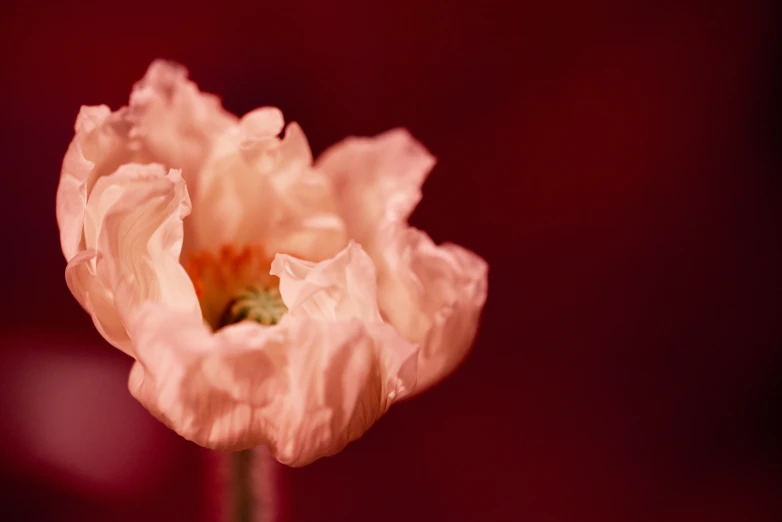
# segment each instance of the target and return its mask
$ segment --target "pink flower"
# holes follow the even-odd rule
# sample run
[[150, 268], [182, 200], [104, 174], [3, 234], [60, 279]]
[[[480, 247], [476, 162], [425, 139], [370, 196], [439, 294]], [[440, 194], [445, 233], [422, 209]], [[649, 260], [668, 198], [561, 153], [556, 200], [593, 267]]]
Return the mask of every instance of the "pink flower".
[[293, 122], [286, 127], [279, 109], [259, 108], [239, 119], [224, 110], [216, 97], [200, 92], [180, 66], [157, 61], [133, 90], [129, 106], [112, 113], [106, 106], [82, 107], [75, 126], [75, 136], [66, 154], [57, 195], [57, 213], [68, 286], [106, 340], [135, 359], [128, 383], [131, 393], [160, 420], [186, 438], [206, 447], [237, 450], [266, 444], [279, 461], [296, 467], [337, 452], [364, 433], [395, 401], [430, 386], [454, 369], [472, 344], [487, 291], [487, 265], [480, 257], [454, 244], [436, 246], [426, 234], [407, 225], [407, 218], [421, 197], [421, 186], [435, 159], [404, 130], [393, 130], [373, 138], [350, 138], [330, 148], [315, 163], [302, 130]]

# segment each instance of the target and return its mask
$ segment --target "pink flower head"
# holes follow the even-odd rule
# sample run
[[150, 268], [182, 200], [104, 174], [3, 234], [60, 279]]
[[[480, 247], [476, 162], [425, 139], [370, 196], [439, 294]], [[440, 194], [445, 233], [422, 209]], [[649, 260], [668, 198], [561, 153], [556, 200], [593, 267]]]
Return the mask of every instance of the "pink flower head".
[[426, 234], [407, 225], [407, 219], [421, 197], [421, 185], [436, 161], [406, 130], [393, 130], [372, 138], [350, 138], [332, 147], [314, 162], [304, 133], [294, 122], [286, 126], [279, 109], [257, 108], [240, 119], [226, 112], [214, 96], [201, 93], [181, 66], [157, 60], [134, 87], [129, 106], [112, 113], [106, 106], [83, 107], [76, 121], [75, 136], [65, 156], [57, 196], [57, 214], [69, 288], [106, 340], [135, 359], [129, 380], [130, 392], [154, 415], [184, 437], [208, 448], [239, 450], [266, 444], [279, 461], [296, 467], [337, 452], [364, 433], [397, 400], [430, 386], [454, 369], [471, 347], [487, 292], [487, 265], [480, 257], [454, 244], [437, 246]]

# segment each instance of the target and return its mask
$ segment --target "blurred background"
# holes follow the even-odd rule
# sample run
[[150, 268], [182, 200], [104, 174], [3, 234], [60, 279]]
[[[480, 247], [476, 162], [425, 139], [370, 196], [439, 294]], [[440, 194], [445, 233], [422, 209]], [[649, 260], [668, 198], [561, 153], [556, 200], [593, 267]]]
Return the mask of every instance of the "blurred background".
[[474, 350], [459, 370], [432, 391], [393, 409], [364, 436], [341, 453], [301, 469], [280, 471], [282, 521], [775, 521], [782, 519], [780, 376], [782, 238], [780, 234], [779, 67], [772, 2], [637, 2], [556, 0], [551, 2], [319, 2], [97, 2], [88, 0], [51, 5], [5, 2], [1, 20], [0, 126], [4, 185], [0, 191], [2, 294], [0, 301], [0, 521], [214, 521], [213, 456], [165, 429], [131, 398], [125, 387], [130, 360], [103, 341], [66, 288], [53, 206], [60, 166], [80, 104], [125, 105], [131, 87], [155, 57], [184, 62], [201, 89], [220, 94], [227, 109], [239, 114], [263, 105], [277, 105], [305, 129], [315, 153], [350, 134], [368, 135], [405, 125], [440, 159], [411, 222], [439, 241], [455, 241], [483, 255], [491, 265], [489, 298]]

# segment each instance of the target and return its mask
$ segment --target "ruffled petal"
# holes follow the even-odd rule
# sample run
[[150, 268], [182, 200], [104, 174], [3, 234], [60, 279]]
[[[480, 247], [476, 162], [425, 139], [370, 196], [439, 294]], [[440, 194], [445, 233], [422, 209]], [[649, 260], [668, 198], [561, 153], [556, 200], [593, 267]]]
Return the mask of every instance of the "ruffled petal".
[[178, 171], [166, 172], [162, 166], [129, 164], [121, 167], [113, 174], [98, 179], [87, 203], [84, 222], [84, 241], [86, 250], [74, 257], [66, 269], [66, 279], [73, 294], [91, 315], [99, 330], [109, 342], [133, 355], [124, 327], [144, 301], [160, 302], [200, 319], [200, 310], [192, 283], [178, 260], [182, 244], [182, 219], [189, 213], [190, 203], [185, 184]]
[[[353, 290], [359, 290], [354, 299], [363, 303], [367, 295], [366, 286], [374, 287], [368, 258], [354, 245], [334, 259], [319, 264], [303, 263], [288, 257], [278, 257], [275, 263], [284, 265], [281, 274], [284, 298], [294, 306], [277, 326], [267, 327], [247, 321], [212, 332], [201, 322], [156, 305], [147, 305], [134, 321], [131, 332], [138, 359], [128, 383], [131, 391], [157, 418], [186, 438], [206, 447], [236, 450], [267, 444], [275, 457], [284, 464], [300, 466], [340, 451], [347, 443], [361, 436], [396, 400], [410, 392], [415, 380], [416, 347], [402, 339], [390, 325], [383, 323], [375, 313], [371, 323], [357, 319], [357, 303], [349, 304]], [[325, 313], [310, 303], [318, 294], [334, 301], [336, 313]], [[305, 291], [295, 285], [317, 285], [318, 291]], [[345, 281], [359, 277], [360, 290]]]
[[483, 259], [468, 250], [453, 244], [435, 245], [428, 235], [413, 228], [401, 227], [379, 240], [378, 283], [378, 297], [382, 314], [407, 340], [420, 344], [416, 393], [422, 392], [449, 374], [464, 358], [473, 343], [488, 290], [488, 265]]
[[174, 63], [157, 60], [151, 64], [144, 78], [135, 84], [128, 106], [112, 113], [107, 106], [82, 107], [75, 125], [75, 135], [64, 158], [57, 195], [57, 219], [60, 230], [61, 244], [66, 260], [70, 260], [81, 249], [83, 217], [89, 193], [97, 179], [112, 172], [125, 163], [160, 163], [168, 167], [182, 170], [192, 193], [196, 188], [201, 164], [210, 151], [216, 137], [230, 127], [236, 126], [238, 119], [223, 109], [217, 96], [200, 92], [195, 84], [187, 79], [187, 69]]
[[74, 256], [68, 264], [65, 273], [66, 283], [74, 296], [82, 306], [91, 316], [96, 328], [102, 336], [114, 346], [130, 355], [133, 353], [129, 338], [121, 318], [115, 306], [111, 292], [101, 284], [97, 277], [96, 266], [97, 250], [90, 249], [81, 252]]
[[382, 322], [378, 307], [376, 293], [376, 274], [373, 262], [357, 243], [351, 241], [347, 247], [330, 261], [318, 263], [314, 263], [298, 259], [288, 255], [278, 254], [272, 263], [271, 274], [280, 277], [280, 293], [288, 309], [288, 315], [295, 317], [313, 317], [329, 321], [357, 319], [370, 323]]
[[380, 228], [390, 223], [405, 222], [421, 198], [421, 186], [436, 162], [434, 157], [404, 129], [394, 129], [372, 138], [356, 137], [348, 138], [326, 150], [318, 159], [316, 167], [326, 173], [333, 182], [342, 216], [347, 226], [349, 237], [367, 246]]
[[282, 139], [278, 137], [284, 123], [279, 109], [267, 107], [250, 112], [243, 117], [238, 127], [228, 130], [220, 137], [214, 150], [203, 167], [199, 182], [202, 188], [196, 196], [192, 219], [196, 243], [200, 249], [215, 251], [225, 244], [240, 245], [262, 244], [270, 257], [280, 252], [316, 260], [327, 259], [343, 248], [347, 241], [345, 227], [337, 211], [336, 204], [329, 180], [319, 172], [312, 169], [312, 156], [304, 133], [296, 123], [289, 124]]
[[[281, 463], [300, 466], [340, 451], [349, 442], [361, 436], [407, 389], [399, 381], [414, 374], [414, 351], [405, 359], [397, 355], [381, 357], [378, 353], [390, 340], [368, 334], [360, 322], [327, 323], [310, 319], [284, 320], [273, 329], [247, 322], [228, 327], [213, 334], [200, 322], [188, 321], [166, 309], [152, 309], [139, 317], [138, 330], [133, 331], [138, 361], [131, 372], [129, 387], [132, 394], [159, 419], [182, 436], [203, 446], [216, 449], [239, 450], [266, 444]], [[385, 365], [390, 356], [399, 361], [396, 368]]]
[[56, 199], [56, 214], [60, 233], [61, 245], [65, 258], [70, 261], [83, 246], [82, 235], [84, 215], [89, 191], [99, 177], [113, 171], [126, 159], [125, 140], [120, 128], [122, 115], [118, 113], [113, 114], [106, 105], [92, 107], [82, 106], [75, 124], [75, 134], [64, 157]]
[[163, 60], [156, 60], [149, 67], [144, 77], [134, 85], [129, 101], [128, 118], [132, 125], [129, 136], [138, 142], [139, 147], [145, 149], [152, 161], [162, 164], [169, 168], [181, 169], [192, 197], [197, 191], [200, 167], [220, 134], [238, 124], [238, 118], [223, 109], [219, 98], [212, 94], [201, 92], [195, 83], [188, 79], [188, 71], [183, 65]]
[[436, 160], [406, 130], [396, 129], [372, 138], [349, 138], [327, 150], [316, 164], [333, 180], [341, 212], [351, 238], [358, 240], [370, 255], [377, 269], [380, 313], [409, 341], [420, 344], [416, 393], [423, 391], [452, 371], [465, 356], [474, 340], [481, 311], [486, 299], [488, 266], [480, 257], [456, 245], [436, 246], [426, 234], [407, 226], [407, 219], [421, 198], [421, 186]]

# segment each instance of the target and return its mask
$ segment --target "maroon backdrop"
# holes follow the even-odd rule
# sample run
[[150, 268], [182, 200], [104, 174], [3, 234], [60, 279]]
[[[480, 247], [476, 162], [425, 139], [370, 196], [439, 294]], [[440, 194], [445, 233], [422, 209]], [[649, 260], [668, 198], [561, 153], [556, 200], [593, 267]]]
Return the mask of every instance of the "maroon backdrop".
[[405, 125], [440, 159], [412, 221], [439, 241], [451, 240], [479, 252], [491, 265], [489, 298], [475, 349], [456, 374], [423, 396], [393, 408], [367, 435], [336, 456], [282, 474], [284, 521], [745, 521], [782, 520], [779, 406], [780, 283], [779, 166], [771, 152], [780, 139], [773, 88], [779, 57], [772, 54], [772, 2], [505, 2], [500, 4], [457, 2], [221, 2], [75, 2], [46, 7], [30, 3], [4, 4], [0, 21], [2, 68], [0, 115], [3, 179], [0, 208], [2, 255], [0, 403], [0, 521], [210, 521], [214, 494], [208, 452], [180, 439], [152, 419], [126, 392], [128, 359], [103, 342], [66, 288], [54, 214], [54, 197], [61, 162], [79, 105], [105, 103], [118, 109], [154, 57], [181, 60], [204, 89], [221, 95], [227, 108], [240, 114], [260, 105], [277, 105], [304, 127], [316, 152], [351, 133], [367, 135]]

